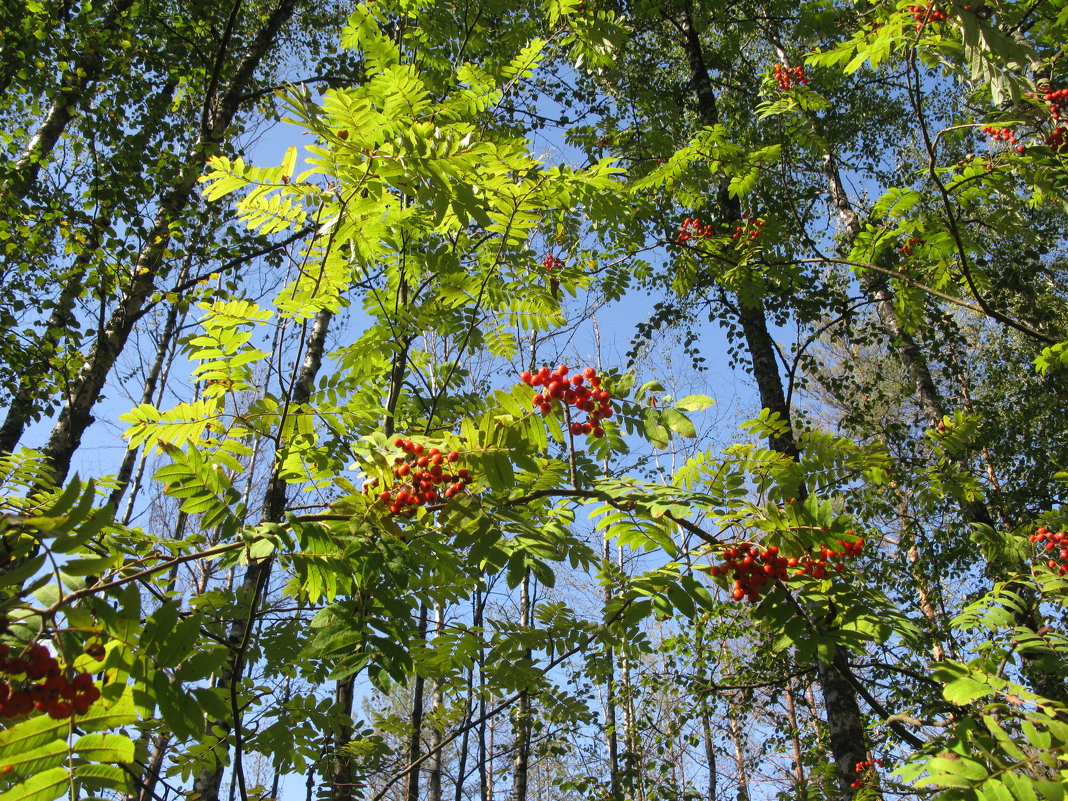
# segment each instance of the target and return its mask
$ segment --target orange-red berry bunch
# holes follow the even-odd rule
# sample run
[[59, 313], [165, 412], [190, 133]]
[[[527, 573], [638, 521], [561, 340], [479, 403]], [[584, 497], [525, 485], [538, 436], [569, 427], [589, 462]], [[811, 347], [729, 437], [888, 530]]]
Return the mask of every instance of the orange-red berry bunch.
[[1012, 129], [995, 126], [987, 126], [981, 129], [996, 141], [1002, 141], [1007, 142], [1010, 146], [1014, 146], [1018, 152], [1024, 152], [1026, 146], [1017, 144], [1017, 138], [1015, 133]]
[[1044, 94], [1044, 98], [1049, 105], [1049, 111], [1051, 116], [1054, 121], [1059, 121], [1063, 112], [1068, 104], [1068, 89], [1049, 90]]
[[692, 218], [687, 217], [683, 222], [678, 235], [676, 241], [680, 243], [684, 243], [696, 237], [707, 239], [715, 235], [713, 224], [702, 224], [699, 218]]
[[744, 241], [745, 239], [754, 240], [758, 239], [765, 224], [764, 219], [755, 218], [751, 218], [743, 212], [742, 217], [742, 224], [736, 226], [731, 239]]
[[916, 21], [915, 30], [920, 32], [926, 22], [938, 22], [943, 21], [948, 18], [947, 12], [940, 10], [935, 4], [931, 3], [925, 6], [916, 5], [908, 6], [907, 10], [912, 14], [914, 20]]
[[850, 788], [858, 789], [870, 783], [874, 778], [876, 766], [882, 766], [884, 762], [880, 759], [872, 759], [860, 761], [855, 764], [855, 772], [859, 777], [850, 784]]
[[825, 578], [828, 564], [833, 562], [833, 569], [838, 572], [844, 569], [844, 559], [858, 557], [862, 552], [864, 539], [853, 542], [839, 540], [840, 552], [822, 545], [818, 559], [808, 554], [797, 557], [783, 557], [776, 546], [770, 545], [762, 551], [756, 545], [728, 547], [723, 553], [723, 562], [712, 567], [709, 573], [713, 576], [733, 576], [734, 584], [731, 595], [734, 600], [748, 599], [751, 603], [759, 601], [762, 589], [773, 581], [786, 581], [806, 574], [818, 579]]
[[441, 502], [452, 498], [463, 490], [471, 481], [470, 472], [465, 468], [454, 469], [450, 466], [459, 460], [460, 455], [456, 450], [446, 454], [433, 447], [426, 449], [423, 445], [404, 438], [396, 438], [393, 444], [404, 453], [395, 457], [393, 471], [398, 480], [391, 489], [381, 491], [377, 496], [379, 500], [387, 505], [392, 515], [411, 517], [419, 506]]
[[911, 237], [902, 245], [898, 248], [898, 252], [902, 255], [908, 257], [913, 255], [915, 247], [920, 244], [924, 243], [923, 239], [919, 237]]
[[785, 92], [790, 90], [793, 83], [795, 82], [803, 85], [808, 83], [808, 79], [804, 72], [804, 68], [800, 65], [789, 68], [780, 63], [775, 65], [773, 69], [773, 76], [781, 91]]
[[8, 645], [0, 643], [0, 672], [8, 677], [0, 680], [0, 718], [20, 717], [35, 710], [46, 713], [55, 720], [65, 719], [77, 714], [85, 714], [93, 703], [100, 698], [100, 692], [89, 673], [76, 673], [71, 676], [63, 669], [45, 646], [38, 644], [20, 654], [14, 653]]
[[1053, 130], [1046, 140], [1046, 144], [1055, 152], [1060, 153], [1068, 152], [1068, 128], [1061, 126]]
[[790, 560], [779, 555], [777, 546], [772, 545], [761, 551], [756, 545], [727, 548], [723, 553], [724, 561], [712, 567], [710, 572], [712, 576], [733, 575], [735, 580], [732, 595], [735, 600], [746, 598], [751, 602], [758, 602], [762, 588], [773, 580], [785, 580], [789, 578], [788, 569]]
[[552, 272], [561, 268], [564, 266], [564, 261], [558, 257], [548, 252], [541, 261], [542, 266], [545, 268], [546, 272]]
[[534, 395], [533, 404], [544, 415], [552, 413], [557, 401], [587, 413], [587, 422], [573, 421], [569, 427], [572, 435], [591, 435], [598, 438], [603, 437], [605, 433], [599, 422], [613, 415], [610, 392], [601, 388], [600, 378], [592, 366], [568, 378], [569, 366], [560, 364], [554, 372], [544, 365], [535, 374], [525, 370], [520, 377], [523, 382], [534, 387], [542, 387], [543, 391]]
[[1057, 569], [1060, 575], [1068, 574], [1068, 535], [1064, 531], [1052, 532], [1043, 526], [1037, 529], [1036, 533], [1029, 536], [1029, 540], [1039, 546], [1039, 555], [1047, 558], [1046, 564], [1050, 568]]

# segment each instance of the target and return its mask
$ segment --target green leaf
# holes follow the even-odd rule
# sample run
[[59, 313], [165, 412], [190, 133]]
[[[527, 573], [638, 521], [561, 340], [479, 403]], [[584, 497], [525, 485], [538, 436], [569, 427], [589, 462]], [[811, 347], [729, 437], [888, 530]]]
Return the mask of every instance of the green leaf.
[[697, 434], [695, 426], [690, 419], [680, 412], [673, 408], [663, 409], [663, 420], [669, 429], [679, 435], [688, 438], [694, 438]]
[[80, 757], [93, 762], [104, 763], [133, 763], [135, 754], [134, 742], [128, 737], [119, 734], [101, 733], [90, 733], [81, 736], [75, 742], [73, 748]]
[[69, 729], [69, 722], [65, 720], [57, 720], [45, 715], [30, 718], [0, 732], [0, 764], [13, 758], [20, 753], [33, 751], [59, 738], [64, 737]]
[[988, 685], [967, 677], [957, 678], [943, 688], [943, 697], [949, 702], [959, 706], [963, 706], [976, 700], [993, 694], [997, 691]]
[[51, 801], [65, 794], [70, 784], [70, 778], [67, 769], [61, 767], [49, 769], [30, 778], [0, 795], [0, 801]]
[[83, 786], [98, 789], [112, 790], [121, 793], [128, 793], [133, 786], [135, 777], [128, 771], [116, 765], [104, 764], [83, 764], [75, 767], [73, 772], [75, 777]]
[[699, 411], [711, 407], [716, 402], [710, 397], [705, 395], [691, 394], [680, 399], [674, 403], [674, 408], [684, 412], [691, 411]]
[[0, 765], [10, 765], [15, 775], [35, 775], [62, 764], [68, 754], [67, 743], [62, 739], [56, 739], [48, 742], [41, 746], [25, 751], [18, 751], [0, 756]]
[[120, 697], [114, 702], [110, 704], [98, 703], [93, 705], [86, 714], [78, 717], [78, 727], [84, 731], [95, 731], [117, 728], [137, 722], [138, 717], [133, 698], [133, 687], [126, 687]]

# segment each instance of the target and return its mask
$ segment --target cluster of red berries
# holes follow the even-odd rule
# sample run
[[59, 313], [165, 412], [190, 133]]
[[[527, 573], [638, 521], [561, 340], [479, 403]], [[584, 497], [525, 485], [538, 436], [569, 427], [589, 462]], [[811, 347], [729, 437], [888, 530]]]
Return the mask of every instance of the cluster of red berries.
[[1051, 116], [1054, 121], [1060, 121], [1062, 112], [1068, 104], [1068, 89], [1049, 90], [1043, 95], [1049, 106], [1049, 111]]
[[773, 71], [773, 76], [781, 91], [785, 92], [790, 90], [793, 82], [795, 81], [800, 84], [808, 84], [808, 79], [804, 72], [803, 66], [797, 66], [788, 68], [782, 64], [775, 64]]
[[542, 266], [545, 268], [546, 272], [551, 272], [559, 269], [564, 266], [564, 261], [558, 257], [548, 252], [541, 261]]
[[869, 783], [874, 777], [875, 767], [884, 765], [882, 759], [870, 759], [857, 762], [855, 765], [855, 772], [859, 777], [849, 785], [853, 789], [858, 789]]
[[554, 372], [544, 365], [535, 374], [525, 370], [520, 377], [523, 382], [534, 387], [543, 387], [544, 391], [533, 395], [533, 405], [544, 415], [553, 412], [555, 401], [561, 401], [565, 406], [570, 405], [588, 414], [587, 422], [573, 421], [569, 428], [572, 435], [590, 435], [599, 438], [606, 434], [600, 423], [602, 419], [612, 417], [611, 394], [600, 387], [600, 378], [593, 367], [589, 367], [569, 378], [567, 365], [560, 365]]
[[677, 242], [682, 243], [686, 242], [696, 237], [707, 239], [715, 235], [713, 224], [702, 224], [699, 218], [691, 218], [687, 217], [683, 222], [676, 240]]
[[1058, 558], [1047, 558], [1047, 567], [1057, 569], [1060, 575], [1068, 574], [1068, 535], [1064, 531], [1052, 532], [1043, 526], [1037, 529], [1036, 533], [1029, 536], [1029, 540], [1039, 546], [1039, 553], [1048, 557], [1056, 556]]
[[1068, 128], [1062, 126], [1057, 128], [1046, 138], [1046, 143], [1055, 153], [1063, 153], [1068, 152]]
[[[446, 472], [446, 467], [458, 461], [461, 455], [455, 450], [445, 454], [433, 447], [426, 449], [423, 445], [404, 438], [396, 438], [393, 444], [405, 453], [395, 457], [393, 472], [398, 481], [393, 487], [378, 494], [379, 501], [387, 504], [391, 515], [410, 517], [414, 515], [417, 507], [450, 499], [464, 490], [471, 480], [470, 472], [465, 468], [460, 468], [454, 472]], [[444, 491], [439, 491], [442, 485], [447, 485]]]
[[912, 14], [914, 20], [916, 21], [915, 30], [920, 32], [926, 22], [938, 22], [946, 20], [948, 16], [947, 12], [940, 10], [933, 2], [925, 6], [915, 5], [908, 6], [907, 10]]
[[785, 581], [808, 574], [817, 579], [825, 579], [828, 562], [834, 560], [833, 569], [840, 572], [845, 568], [842, 559], [859, 556], [863, 548], [864, 540], [860, 539], [854, 542], [838, 541], [842, 551], [836, 551], [822, 545], [820, 557], [816, 558], [809, 554], [787, 557], [781, 555], [777, 546], [771, 545], [761, 551], [757, 545], [728, 547], [723, 553], [723, 562], [711, 568], [710, 573], [713, 577], [732, 575], [735, 580], [731, 595], [734, 600], [746, 599], [754, 603], [760, 600], [762, 589], [773, 581]]
[[14, 654], [8, 645], [0, 643], [0, 673], [6, 674], [7, 679], [0, 679], [0, 718], [20, 717], [34, 710], [47, 713], [52, 719], [61, 720], [76, 714], [85, 714], [101, 694], [89, 673], [77, 673], [69, 677], [45, 646], [38, 644], [21, 654]]
[[738, 240], [746, 236], [751, 240], [755, 240], [759, 238], [762, 229], [765, 224], [764, 219], [752, 218], [750, 219], [747, 214], [742, 213], [742, 224], [736, 226], [731, 239]]
[[996, 141], [1002, 141], [1007, 142], [1010, 146], [1014, 146], [1017, 151], [1022, 153], [1026, 150], [1025, 146], [1021, 144], [1017, 144], [1017, 138], [1015, 133], [1012, 129], [995, 126], [986, 126], [981, 130], [990, 136]]
[[902, 255], [908, 257], [913, 255], [915, 247], [920, 244], [923, 244], [925, 240], [919, 237], [911, 237], [902, 245], [898, 248], [898, 252]]

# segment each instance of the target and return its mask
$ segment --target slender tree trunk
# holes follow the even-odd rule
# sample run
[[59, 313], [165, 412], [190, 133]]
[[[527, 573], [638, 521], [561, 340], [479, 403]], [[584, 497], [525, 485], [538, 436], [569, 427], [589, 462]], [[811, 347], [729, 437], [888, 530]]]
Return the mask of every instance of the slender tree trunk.
[[785, 699], [791, 741], [795, 788], [795, 798], [799, 801], [805, 801], [807, 794], [799, 729], [794, 700], [795, 687], [793, 677], [787, 679], [787, 685]]
[[[865, 270], [859, 276], [862, 287], [875, 304], [881, 323], [896, 344], [896, 352], [912, 381], [922, 408], [928, 417], [929, 424], [933, 425], [943, 418], [946, 411], [926, 360], [912, 335], [901, 325], [891, 292], [884, 279], [870, 270]], [[839, 172], [836, 158], [829, 152], [824, 155], [824, 170], [827, 180], [832, 203], [835, 207], [846, 236], [847, 250], [864, 229], [861, 222], [851, 205]]]
[[164, 731], [158, 734], [153, 741], [152, 755], [143, 776], [137, 801], [152, 801], [155, 797], [155, 790], [159, 780], [169, 745], [171, 736], [169, 732]]
[[[842, 800], [852, 798], [854, 791], [849, 787], [856, 777], [855, 764], [864, 759], [867, 752], [866, 732], [853, 689], [846, 678], [833, 664], [818, 660], [817, 671], [824, 697], [832, 753], [838, 769], [838, 781]], [[762, 407], [778, 414], [785, 427], [784, 432], [769, 437], [769, 448], [793, 459], [798, 453], [791, 426], [791, 415], [783, 388], [775, 348], [768, 330], [765, 312], [759, 300], [748, 301], [739, 296], [738, 303], [740, 320], [753, 368]], [[681, 24], [693, 88], [702, 123], [708, 127], [718, 123], [717, 101], [708, 73], [698, 32], [694, 26], [690, 6], [688, 2], [683, 9]], [[722, 214], [729, 219], [740, 219], [740, 208], [737, 198], [730, 196], [724, 184], [719, 195]], [[798, 495], [804, 495], [804, 487], [798, 487]]]
[[[480, 797], [480, 801], [490, 801], [492, 789], [489, 762], [492, 751], [492, 738], [487, 747], [487, 728], [493, 723], [487, 720], [487, 688], [484, 669], [485, 659], [484, 636], [480, 635], [479, 656], [478, 654], [479, 675], [478, 710], [480, 722], [478, 728], [478, 766]], [[482, 627], [482, 589], [477, 589], [476, 594], [476, 613], [473, 619], [473, 624], [477, 629]]]
[[[181, 304], [172, 303], [169, 308], [157, 348], [156, 355], [144, 383], [141, 404], [153, 403], [168, 355], [173, 353], [171, 349], [172, 342], [184, 312], [180, 313], [179, 308]], [[129, 486], [140, 448], [129, 448], [125, 453], [116, 478], [116, 485], [108, 501], [117, 510], [120, 501]], [[190, 258], [186, 257], [179, 275], [178, 283], [182, 283], [188, 274]]]
[[717, 764], [717, 757], [711, 715], [707, 707], [703, 703], [701, 715], [701, 723], [708, 774], [707, 781], [707, 801], [716, 801], [718, 771]]
[[[416, 673], [414, 684], [410, 721], [411, 725], [408, 754], [408, 765], [413, 765], [419, 760], [421, 753], [421, 743], [423, 720], [424, 694], [424, 678]], [[407, 778], [406, 801], [419, 801], [419, 791], [421, 768], [416, 767], [409, 771]], [[428, 610], [425, 604], [420, 606], [418, 625], [418, 638], [426, 640]]]
[[52, 309], [33, 357], [20, 372], [19, 382], [0, 430], [0, 452], [13, 452], [24, 433], [26, 427], [38, 411], [38, 401], [41, 383], [45, 374], [54, 368], [53, 361], [64, 338], [75, 320], [74, 306], [82, 291], [91, 260], [99, 247], [100, 232], [104, 221], [102, 215], [98, 215], [92, 226], [88, 242], [75, 259], [62, 289]]
[[17, 157], [13, 172], [3, 188], [3, 193], [22, 194], [35, 180], [42, 166], [50, 156], [56, 144], [79, 107], [91, 99], [92, 89], [99, 79], [105, 57], [115, 51], [111, 39], [119, 28], [122, 18], [133, 4], [133, 0], [114, 0], [106, 8], [100, 21], [93, 25], [93, 38], [84, 43], [79, 56], [69, 67], [62, 79], [55, 98], [38, 129]]
[[344, 752], [344, 747], [352, 737], [351, 715], [355, 691], [355, 681], [341, 680], [335, 684], [335, 705], [342, 720], [342, 733], [334, 741], [330, 776], [331, 797], [332, 801], [344, 801], [353, 797], [355, 789], [356, 781], [351, 758]]
[[[133, 516], [135, 505], [142, 485], [142, 481], [149, 454], [143, 449], [139, 449], [135, 470], [129, 482], [129, 490], [121, 520], [124, 525], [129, 523]], [[163, 371], [157, 382], [157, 393], [154, 400], [155, 408], [160, 408], [176, 353], [176, 339], [175, 335], [182, 325], [178, 325], [169, 338], [169, 349], [165, 355]], [[262, 446], [263, 439], [257, 438], [253, 445], [253, 453], [249, 466], [249, 472], [242, 498], [242, 502], [246, 508], [251, 489], [256, 463], [256, 458]], [[122, 465], [118, 476], [122, 477]]]
[[[474, 662], [467, 666], [466, 676], [468, 689], [465, 701], [465, 710], [462, 724], [463, 728], [459, 750], [456, 782], [454, 790], [454, 801], [463, 801], [464, 787], [467, 775], [467, 766], [470, 744], [470, 723], [473, 716], [475, 687], [474, 680]], [[474, 600], [473, 621], [472, 625], [477, 626], [474, 622], [477, 618], [478, 595], [477, 591]]]
[[[605, 723], [609, 765], [609, 774], [610, 790], [613, 801], [620, 799], [619, 765], [615, 676], [615, 649], [608, 644], [606, 651], [608, 667], [606, 694]], [[602, 596], [606, 606], [611, 602], [613, 594], [611, 580], [611, 560], [610, 539], [606, 529], [603, 541], [602, 556], [605, 567], [606, 582]]]
[[[429, 747], [433, 755], [429, 763], [428, 790], [428, 801], [442, 801], [442, 788], [441, 777], [443, 761], [441, 750], [442, 736], [440, 718], [444, 701], [441, 679], [436, 677], [432, 682], [431, 705], [431, 727]], [[444, 615], [441, 603], [435, 603], [435, 637], [439, 636], [443, 633], [444, 623]]]
[[[331, 779], [332, 801], [354, 801], [351, 761], [344, 753], [343, 748], [352, 738], [352, 723], [343, 721], [334, 740], [334, 765]], [[395, 432], [395, 413], [408, 367], [408, 352], [412, 337], [402, 339], [401, 348], [393, 355], [382, 427], [383, 433], [389, 439]], [[341, 702], [347, 699], [340, 709], [343, 715], [351, 716], [352, 703], [355, 696], [355, 674], [338, 681], [334, 696]], [[408, 302], [408, 283], [402, 278], [398, 285], [397, 308], [405, 308]], [[418, 787], [418, 769], [408, 776], [409, 786], [413, 778]], [[425, 637], [425, 620], [422, 629]], [[417, 676], [417, 683], [422, 681]]]
[[[525, 690], [520, 693], [517, 701], [513, 727], [515, 742], [515, 753], [513, 765], [513, 780], [512, 797], [513, 801], [527, 801], [531, 729], [531, 700], [528, 692]], [[523, 631], [530, 627], [531, 615], [531, 575], [528, 567], [520, 584], [520, 626]], [[528, 649], [524, 655], [528, 660], [532, 654]]]
[[[219, 679], [219, 686], [225, 688], [230, 697], [232, 718], [212, 721], [209, 730], [220, 729], [228, 734], [234, 731], [234, 770], [241, 773], [240, 718], [236, 711], [236, 688], [244, 671], [247, 640], [256, 616], [256, 611], [270, 575], [273, 560], [269, 557], [249, 563], [238, 595], [243, 607], [243, 614], [230, 620], [226, 642], [229, 653], [229, 660]], [[287, 410], [308, 403], [321, 365], [332, 314], [329, 310], [322, 310], [316, 315], [307, 344], [307, 349], [293, 386]], [[283, 454], [280, 449], [275, 458], [264, 499], [263, 518], [264, 522], [282, 522], [287, 501], [286, 482], [281, 473]], [[218, 801], [225, 760], [220, 759], [215, 766], [201, 771], [194, 783], [193, 790], [199, 797], [199, 801]]]
[[128, 340], [144, 304], [154, 290], [171, 237], [172, 227], [191, 200], [207, 154], [224, 138], [236, 115], [254, 73], [297, 7], [299, 0], [280, 0], [237, 66], [228, 87], [219, 99], [209, 127], [197, 140], [189, 152], [176, 182], [161, 200], [154, 220], [148, 231], [132, 272], [135, 277], [90, 348], [83, 366], [73, 383], [44, 451], [55, 472], [57, 482], [61, 483], [69, 472], [72, 455], [80, 444], [82, 436], [93, 420], [91, 412], [113, 366]]
[[737, 801], [749, 801], [749, 780], [745, 748], [745, 736], [738, 718], [736, 704], [728, 701], [728, 726], [734, 750], [735, 763], [737, 775]]
[[485, 801], [493, 801], [495, 789], [494, 759], [495, 735], [496, 729], [495, 722], [495, 718], [491, 717], [488, 722], [488, 738], [483, 765], [485, 765], [485, 786], [484, 797]]

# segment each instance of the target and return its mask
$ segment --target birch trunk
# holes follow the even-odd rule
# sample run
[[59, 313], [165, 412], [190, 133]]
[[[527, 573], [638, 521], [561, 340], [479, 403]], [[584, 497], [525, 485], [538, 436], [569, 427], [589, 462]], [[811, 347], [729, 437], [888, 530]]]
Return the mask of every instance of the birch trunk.
[[93, 25], [97, 40], [85, 42], [80, 55], [63, 76], [56, 95], [41, 124], [17, 157], [12, 175], [3, 187], [3, 193], [22, 194], [36, 179], [41, 167], [51, 154], [67, 126], [81, 105], [91, 100], [92, 90], [99, 79], [106, 54], [114, 50], [110, 40], [118, 29], [122, 18], [133, 5], [133, 0], [114, 0], [106, 8], [100, 21]]
[[296, 9], [300, 0], [280, 0], [236, 67], [234, 75], [218, 102], [210, 124], [190, 149], [176, 182], [162, 199], [132, 270], [133, 280], [90, 348], [83, 366], [71, 387], [43, 452], [55, 470], [56, 482], [61, 484], [69, 472], [71, 459], [93, 418], [91, 413], [112, 368], [129, 339], [146, 301], [155, 289], [161, 271], [164, 255], [171, 241], [173, 224], [191, 201], [207, 155], [214, 146], [223, 141], [243, 101], [253, 75]]
[[[441, 778], [443, 763], [442, 752], [442, 735], [440, 725], [440, 717], [444, 703], [444, 698], [441, 678], [435, 678], [432, 683], [431, 702], [431, 727], [429, 748], [432, 755], [429, 763], [428, 790], [428, 801], [442, 801], [442, 787]], [[444, 626], [444, 618], [443, 609], [441, 603], [435, 603], [435, 636], [441, 636]]]
[[[875, 301], [882, 323], [890, 335], [901, 344], [896, 354], [915, 385], [919, 402], [931, 425], [937, 424], [946, 413], [948, 408], [933, 378], [926, 356], [900, 322], [893, 300], [893, 296], [887, 284], [869, 271], [861, 275], [862, 286]], [[837, 210], [848, 241], [855, 239], [863, 229], [844, 188], [834, 155], [828, 151], [824, 158], [824, 167], [832, 202]], [[1068, 689], [1063, 678], [1043, 668], [1039, 655], [1022, 650], [1020, 654], [1023, 672], [1030, 686], [1040, 694], [1063, 703], [1068, 703]], [[1025, 606], [1013, 612], [1016, 625], [1036, 631], [1044, 625], [1041, 615], [1027, 596], [1026, 588], [1018, 588], [1025, 596]], [[987, 504], [981, 500], [962, 503], [961, 512], [967, 522], [995, 526], [994, 518]], [[1008, 577], [1005, 571], [996, 571], [992, 578], [1003, 580]], [[927, 601], [921, 596], [921, 607]]]

